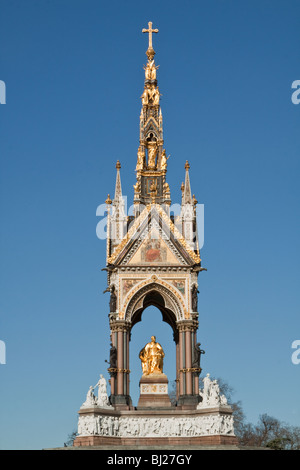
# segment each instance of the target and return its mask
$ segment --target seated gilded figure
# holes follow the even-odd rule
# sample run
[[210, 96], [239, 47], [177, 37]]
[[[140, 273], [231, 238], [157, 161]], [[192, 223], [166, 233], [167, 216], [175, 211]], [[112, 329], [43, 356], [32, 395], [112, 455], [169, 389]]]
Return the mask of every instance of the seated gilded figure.
[[163, 372], [163, 359], [165, 355], [163, 349], [160, 344], [156, 342], [156, 336], [151, 336], [151, 342], [146, 344], [146, 346], [140, 351], [139, 356], [142, 365], [143, 375], [162, 374]]

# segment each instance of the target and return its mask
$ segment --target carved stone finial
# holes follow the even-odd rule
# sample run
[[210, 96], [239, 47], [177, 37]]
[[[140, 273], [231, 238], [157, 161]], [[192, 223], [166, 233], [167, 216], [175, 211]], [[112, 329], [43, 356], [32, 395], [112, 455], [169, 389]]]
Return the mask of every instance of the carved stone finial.
[[107, 204], [112, 204], [112, 201], [109, 194], [108, 195], [108, 196], [105, 202]]

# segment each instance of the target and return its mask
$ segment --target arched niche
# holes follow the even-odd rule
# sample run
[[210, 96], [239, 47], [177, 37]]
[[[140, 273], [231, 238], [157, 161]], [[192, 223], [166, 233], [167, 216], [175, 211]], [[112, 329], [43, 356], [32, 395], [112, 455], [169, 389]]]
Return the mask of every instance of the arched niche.
[[152, 305], [158, 308], [161, 312], [163, 321], [169, 324], [173, 331], [175, 341], [177, 341], [178, 334], [177, 327], [177, 322], [184, 319], [183, 308], [179, 300], [171, 290], [157, 282], [153, 282], [143, 287], [135, 293], [129, 302], [126, 310], [125, 317], [126, 321], [131, 324], [131, 329], [136, 323], [141, 321], [143, 311], [148, 307]]

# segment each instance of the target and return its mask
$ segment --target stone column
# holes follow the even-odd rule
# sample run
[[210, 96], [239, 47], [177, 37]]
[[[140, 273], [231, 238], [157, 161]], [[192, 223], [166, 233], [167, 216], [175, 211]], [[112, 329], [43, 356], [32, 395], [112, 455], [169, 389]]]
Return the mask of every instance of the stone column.
[[[109, 368], [110, 378], [111, 376], [109, 383], [110, 381], [111, 391], [111, 397], [115, 395], [116, 395], [116, 370], [110, 370]], [[113, 333], [111, 333], [111, 346], [117, 348], [117, 333], [115, 332]], [[117, 364], [113, 364], [114, 368], [116, 365]], [[110, 367], [112, 367], [112, 364], [110, 364]]]
[[198, 391], [195, 386], [193, 366], [193, 358], [194, 354], [193, 350], [194, 344], [194, 335], [197, 327], [193, 320], [183, 320], [177, 323], [179, 334], [179, 375], [180, 379], [179, 384], [179, 394], [178, 405], [184, 408], [195, 408], [198, 402]]
[[[195, 371], [194, 374], [194, 379], [193, 386], [194, 394], [197, 395], [199, 394], [199, 379], [200, 371]], [[196, 331], [197, 330], [195, 330], [192, 336], [193, 340], [193, 347], [194, 349], [197, 342]]]
[[185, 346], [184, 341], [185, 343], [184, 331], [180, 330], [179, 333], [179, 372], [178, 370], [179, 376], [179, 396], [183, 396], [185, 393], [185, 382], [184, 371], [183, 373], [185, 366]]
[[112, 335], [115, 339], [115, 346], [117, 350], [117, 361], [115, 375], [113, 382], [112, 397], [112, 404], [117, 408], [128, 408], [131, 402], [129, 391], [129, 336], [130, 326], [127, 321], [113, 320], [111, 324]]
[[179, 371], [180, 367], [180, 352], [179, 339], [177, 339], [176, 346], [176, 400], [178, 400], [180, 393], [180, 375], [181, 375]]
[[186, 374], [185, 372], [186, 378], [186, 395], [191, 395], [193, 394], [192, 375], [192, 370], [191, 372], [192, 366], [192, 347], [191, 334], [191, 330], [188, 326], [185, 331], [186, 341]]
[[121, 396], [124, 395], [123, 370], [124, 372], [124, 359], [123, 338], [123, 333], [122, 329], [119, 329], [117, 335], [118, 340], [117, 355], [117, 395]]

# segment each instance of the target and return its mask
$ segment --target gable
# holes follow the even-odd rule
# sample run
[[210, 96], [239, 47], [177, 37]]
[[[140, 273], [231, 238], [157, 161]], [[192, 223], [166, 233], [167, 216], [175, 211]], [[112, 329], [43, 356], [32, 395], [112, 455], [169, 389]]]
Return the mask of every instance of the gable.
[[176, 249], [171, 250], [170, 243], [168, 247], [168, 245], [165, 240], [164, 241], [156, 228], [152, 228], [150, 232], [141, 244], [133, 255], [128, 262], [128, 265], [176, 265], [184, 263], [182, 259]]
[[144, 265], [191, 265], [200, 263], [200, 256], [192, 250], [166, 213], [158, 204], [149, 204], [135, 221], [123, 239], [112, 254], [108, 259], [109, 263], [117, 264]]

